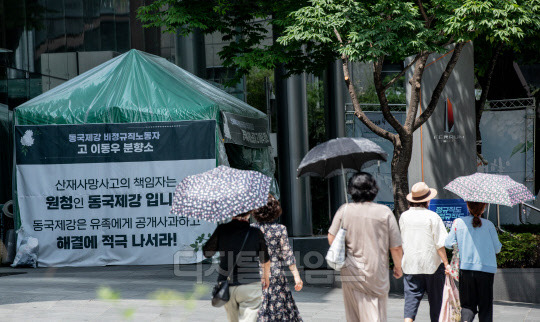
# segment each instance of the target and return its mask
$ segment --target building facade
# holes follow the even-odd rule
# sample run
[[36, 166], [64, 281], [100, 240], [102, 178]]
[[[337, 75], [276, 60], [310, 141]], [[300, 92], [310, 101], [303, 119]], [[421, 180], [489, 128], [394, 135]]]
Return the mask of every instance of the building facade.
[[[144, 28], [142, 23], [137, 19], [137, 9], [150, 1], [138, 0], [0, 0], [0, 102], [12, 109], [30, 99], [110, 59], [131, 49], [136, 49], [160, 56], [181, 66], [178, 56], [183, 40], [174, 34], [162, 33], [158, 28]], [[223, 45], [220, 35], [208, 35], [199, 40], [203, 42], [202, 71], [198, 76], [222, 85], [232, 73], [224, 67], [217, 54]], [[227, 90], [239, 98], [245, 98], [244, 85]]]

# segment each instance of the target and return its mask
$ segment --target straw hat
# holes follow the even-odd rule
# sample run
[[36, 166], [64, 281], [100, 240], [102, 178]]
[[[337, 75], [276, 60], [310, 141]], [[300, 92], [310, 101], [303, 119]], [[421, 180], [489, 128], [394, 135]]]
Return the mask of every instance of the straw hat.
[[422, 182], [418, 182], [412, 186], [411, 191], [406, 197], [408, 201], [416, 203], [421, 203], [426, 202], [434, 198], [437, 194], [437, 190], [432, 188], [429, 188], [426, 183]]

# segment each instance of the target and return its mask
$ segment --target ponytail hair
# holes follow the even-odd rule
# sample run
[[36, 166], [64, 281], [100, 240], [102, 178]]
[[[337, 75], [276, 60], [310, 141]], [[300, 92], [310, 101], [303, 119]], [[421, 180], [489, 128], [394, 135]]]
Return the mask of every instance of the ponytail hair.
[[480, 218], [483, 213], [485, 209], [486, 204], [484, 203], [467, 201], [467, 204], [469, 211], [473, 217], [472, 224], [474, 228], [480, 227], [482, 226], [482, 222]]
[[475, 228], [480, 227], [482, 226], [482, 222], [480, 218], [478, 216], [474, 216], [472, 222], [473, 227]]

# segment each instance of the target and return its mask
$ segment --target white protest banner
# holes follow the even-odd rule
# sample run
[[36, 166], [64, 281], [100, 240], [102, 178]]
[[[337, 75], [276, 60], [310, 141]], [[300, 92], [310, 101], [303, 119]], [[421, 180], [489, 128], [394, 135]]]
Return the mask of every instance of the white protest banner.
[[[175, 186], [186, 176], [206, 171], [216, 166], [216, 122], [212, 120], [193, 121], [107, 124], [16, 126], [16, 162], [18, 201], [21, 219], [21, 226], [25, 235], [38, 238], [39, 244], [38, 266], [83, 266], [172, 264], [176, 251], [183, 250], [185, 264], [202, 260], [200, 248], [215, 228], [215, 224], [169, 215]], [[193, 256], [185, 257], [186, 251], [191, 251]]]

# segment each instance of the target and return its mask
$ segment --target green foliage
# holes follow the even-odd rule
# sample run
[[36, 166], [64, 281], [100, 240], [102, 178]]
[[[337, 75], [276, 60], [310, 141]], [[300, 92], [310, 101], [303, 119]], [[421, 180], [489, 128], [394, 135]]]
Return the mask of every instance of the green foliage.
[[[457, 11], [448, 28], [460, 34], [473, 32], [475, 40], [474, 47], [475, 74], [478, 80], [482, 82], [487, 70], [495, 48], [500, 46], [502, 51], [510, 50], [517, 54], [519, 59], [525, 62], [538, 61], [538, 54], [540, 50], [540, 0], [519, 0], [477, 1], [469, 1], [464, 2], [462, 9]], [[482, 17], [473, 21], [467, 11], [473, 12], [475, 16]]]
[[[157, 0], [138, 9], [138, 16], [147, 27], [158, 27], [170, 32], [186, 35], [198, 28], [205, 34], [220, 33], [224, 42], [228, 42], [219, 53], [225, 67], [235, 68], [237, 75], [228, 85], [238, 81], [254, 67], [270, 70], [282, 64], [289, 73], [307, 72], [318, 75], [328, 64], [343, 55], [352, 61], [377, 62], [379, 67], [384, 62], [402, 62], [406, 57], [446, 52], [448, 44], [473, 40], [495, 43], [503, 42], [515, 47], [527, 36], [538, 32], [540, 28], [540, 0], [435, 0], [425, 1], [379, 0], [291, 0], [271, 1], [261, 0]], [[402, 187], [396, 187], [398, 201], [404, 198]], [[372, 91], [366, 91], [364, 100], [374, 101]], [[401, 102], [403, 97], [395, 91], [392, 100]], [[279, 40], [270, 44], [265, 43], [270, 36]], [[392, 88], [386, 94], [392, 96]], [[450, 75], [443, 74], [441, 80]], [[437, 98], [438, 94], [431, 96]]]
[[377, 104], [380, 102], [379, 101], [375, 87], [372, 83], [368, 88], [361, 92], [357, 92], [358, 101], [361, 103], [372, 104]]
[[[312, 0], [311, 4], [291, 14], [295, 22], [286, 28], [285, 34], [278, 39], [283, 45], [293, 41], [317, 41], [333, 51], [350, 56], [350, 60], [365, 61], [375, 61], [383, 57], [389, 61], [400, 62], [406, 57], [423, 52], [443, 52], [445, 44], [451, 42], [478, 41], [482, 49], [482, 44], [504, 43], [519, 51], [520, 41], [529, 36], [536, 35], [536, 40], [540, 29], [540, 0], [492, 0], [488, 1], [468, 0], [443, 0], [410, 2], [394, 0], [353, 1], [349, 0]], [[479, 54], [484, 56], [478, 62], [487, 62], [492, 50], [480, 50]], [[341, 35], [343, 43], [338, 42], [336, 31]], [[485, 66], [478, 66], [480, 76], [485, 69]]]
[[[481, 62], [487, 62], [491, 52], [489, 44], [504, 43], [519, 51], [522, 39], [537, 39], [540, 28], [540, 0], [438, 0], [426, 1], [372, 0], [355, 1], [351, 0], [283, 0], [277, 1], [255, 0], [157, 0], [139, 8], [137, 17], [148, 27], [159, 27], [166, 31], [186, 35], [198, 28], [205, 34], [220, 33], [224, 42], [228, 42], [219, 53], [226, 67], [232, 67], [238, 72], [232, 82], [237, 82], [255, 66], [262, 70], [273, 69], [279, 64], [284, 64], [290, 73], [308, 72], [318, 74], [325, 68], [326, 64], [344, 54], [352, 60], [369, 62], [383, 59], [399, 63], [406, 57], [423, 52], [444, 52], [446, 43], [474, 40], [483, 50], [474, 51], [485, 57], [475, 59], [479, 76], [485, 69]], [[281, 35], [278, 42], [267, 43], [267, 39], [273, 35]], [[335, 31], [341, 35], [343, 43], [338, 41]]]
[[326, 141], [326, 128], [324, 106], [324, 89], [322, 80], [318, 82], [307, 84], [307, 95], [308, 117], [309, 148], [312, 148], [317, 145]]
[[272, 36], [271, 29], [277, 34], [285, 26], [290, 24], [290, 13], [308, 4], [307, 0], [283, 0], [277, 1], [255, 0], [185, 0], [181, 1], [173, 0], [157, 0], [146, 6], [138, 8], [138, 18], [143, 22], [145, 27], [156, 27], [163, 28], [166, 32], [177, 33], [181, 35], [188, 35], [195, 29], [200, 29], [204, 34], [221, 33], [223, 42], [228, 42], [218, 54], [222, 60], [225, 67], [233, 67], [237, 72], [236, 76], [228, 85], [239, 81], [241, 77], [249, 73], [250, 69], [256, 66], [262, 69], [273, 69], [279, 64], [284, 64], [288, 70], [298, 72], [305, 70], [312, 71], [319, 71], [323, 69], [327, 61], [332, 60], [335, 56], [332, 52], [318, 51], [317, 55], [307, 56], [302, 53], [304, 49], [308, 51], [318, 46], [314, 43], [305, 43], [303, 48], [300, 42], [291, 42], [287, 45], [276, 43], [265, 44], [265, 40]]
[[246, 78], [247, 102], [250, 105], [265, 113], [267, 112], [266, 107], [266, 98], [265, 83], [265, 79], [267, 76], [272, 84], [274, 83], [274, 74], [272, 70], [268, 69], [261, 69], [255, 66], [249, 73]]
[[[200, 284], [196, 284], [191, 292], [183, 293], [168, 289], [161, 289], [154, 292], [149, 295], [149, 299], [157, 301], [163, 306], [167, 307], [179, 305], [184, 305], [187, 309], [191, 310], [195, 309], [197, 300], [198, 300], [208, 293], [208, 287]], [[113, 289], [107, 286], [100, 286], [97, 290], [97, 299], [107, 301], [112, 301], [121, 312], [123, 319], [131, 319], [136, 312], [136, 309], [132, 307], [121, 307], [119, 302], [122, 298], [120, 292]]]
[[499, 234], [499, 239], [503, 246], [501, 252], [497, 256], [497, 265], [501, 268], [515, 268], [536, 267], [540, 267], [540, 236], [529, 233], [513, 234], [507, 233]]
[[[116, 291], [109, 287], [105, 286], [102, 286], [97, 289], [97, 298], [101, 300], [107, 301], [111, 301], [117, 304], [118, 306], [118, 301], [121, 300], [121, 296], [120, 292]], [[124, 319], [131, 319], [135, 313], [135, 309], [133, 308], [127, 307], [129, 308], [125, 308], [121, 309], [121, 313]]]
[[453, 15], [447, 17], [444, 31], [448, 33], [456, 36], [456, 41], [465, 41], [478, 38], [483, 39], [492, 43], [497, 43], [501, 42], [510, 45], [518, 45], [520, 40], [524, 38], [527, 34], [533, 33], [540, 28], [540, 0], [493, 0], [487, 1], [467, 0], [461, 2], [460, 6], [456, 8]]
[[523, 142], [515, 146], [510, 156], [510, 158], [516, 154], [519, 153], [525, 153], [531, 149], [533, 148], [534, 144], [532, 141], [525, 141], [527, 142]]
[[206, 234], [203, 233], [195, 239], [195, 241], [191, 244], [189, 245], [195, 250], [193, 251], [198, 252], [203, 246], [206, 242], [211, 236], [211, 234], [206, 235]]
[[[407, 95], [405, 91], [405, 87], [400, 88], [396, 86], [391, 86], [386, 92], [386, 98], [388, 99], [388, 103], [393, 104], [407, 104]], [[377, 92], [374, 84], [370, 84], [363, 92], [357, 92], [356, 95], [358, 98], [358, 102], [362, 103], [366, 103], [379, 104], [379, 97], [377, 96]]]
[[120, 299], [120, 292], [116, 291], [109, 287], [103, 286], [102, 286], [97, 289], [97, 298], [102, 300], [115, 301]]
[[[347, 55], [350, 60], [367, 62], [378, 60], [382, 57], [386, 57], [389, 61], [399, 62], [411, 55], [415, 55], [423, 51], [436, 52], [444, 52], [444, 44], [451, 38], [443, 32], [445, 18], [458, 7], [458, 1], [433, 1], [423, 4], [427, 14], [436, 18], [428, 26], [420, 13], [420, 9], [415, 3], [396, 0], [392, 1], [384, 0], [375, 1], [327, 0], [311, 0], [311, 4], [291, 14], [295, 22], [287, 27], [283, 36], [277, 40], [286, 45], [293, 41], [313, 41], [318, 42], [341, 55]], [[342, 43], [337, 39], [336, 30], [342, 38]]]
[[456, 11], [454, 16], [449, 18], [447, 31], [457, 35], [458, 39], [474, 39], [474, 48], [475, 75], [481, 86], [488, 69], [496, 47], [500, 47], [502, 51], [510, 50], [516, 54], [519, 60], [526, 62], [538, 61], [538, 53], [540, 53], [540, 0], [504, 0], [486, 1], [468, 0]]
[[196, 301], [202, 297], [208, 292], [208, 288], [204, 285], [196, 284], [193, 291], [188, 293], [181, 293], [173, 290], [165, 289], [158, 290], [151, 294], [150, 295], [150, 299], [158, 301], [163, 306], [167, 306], [184, 305], [188, 309], [193, 310], [196, 306]]

